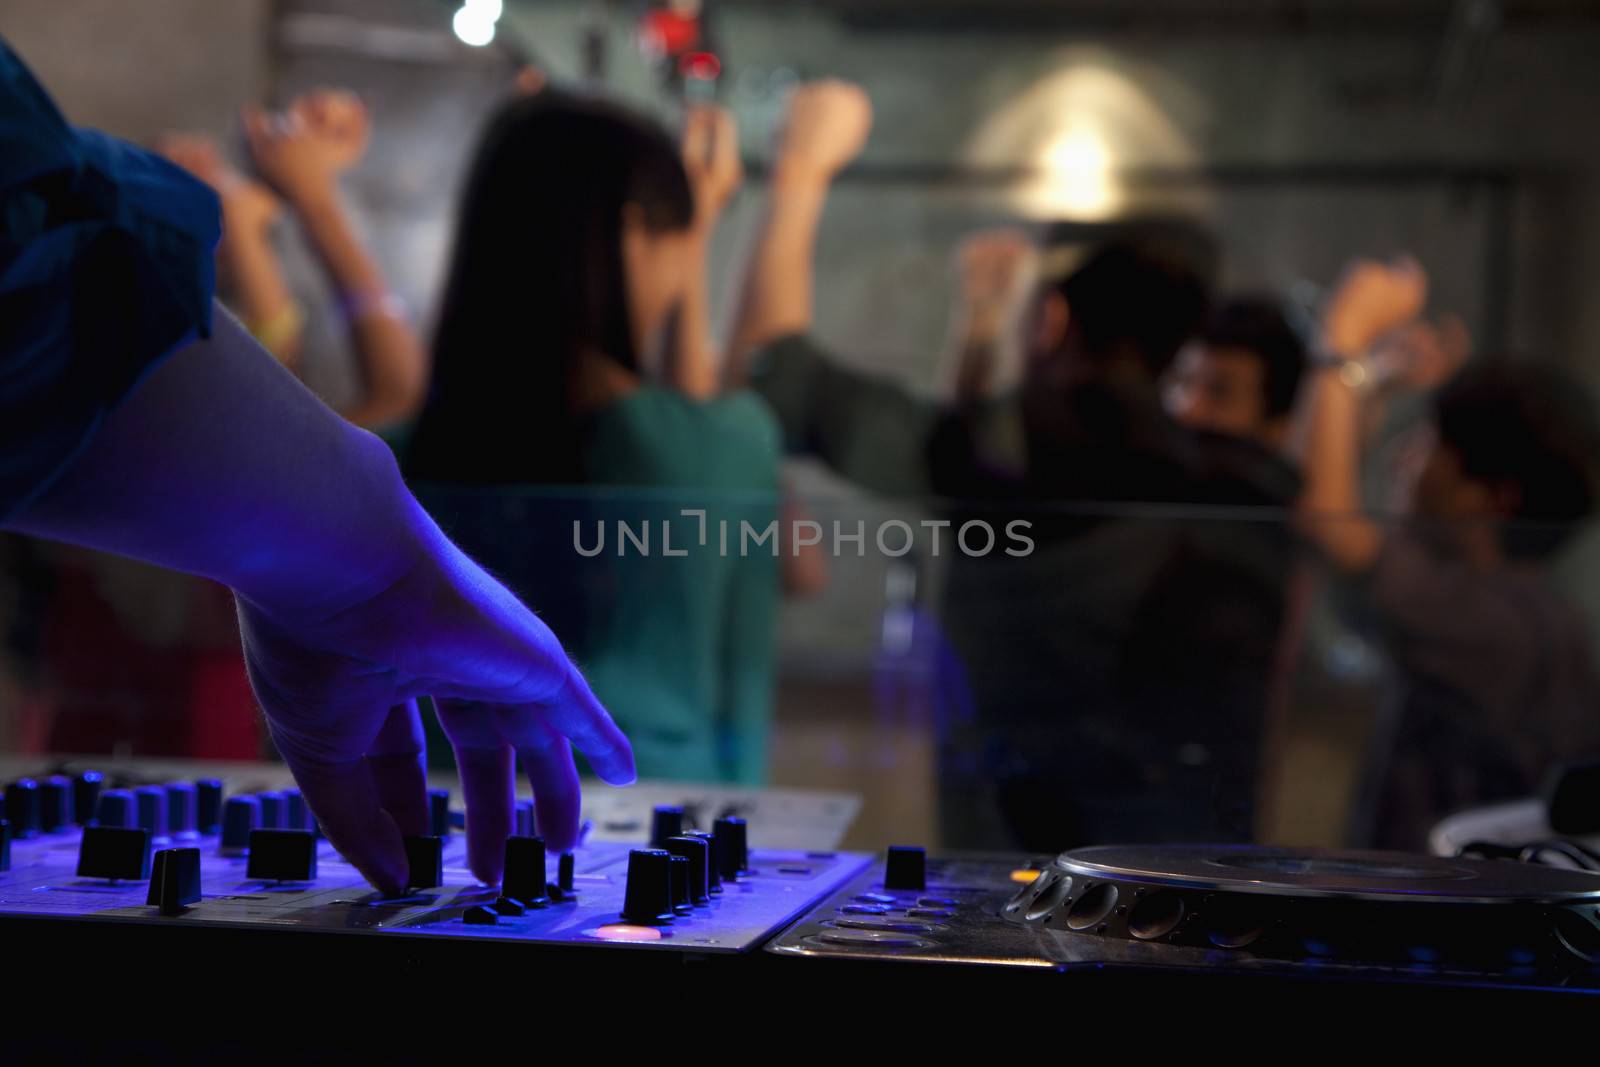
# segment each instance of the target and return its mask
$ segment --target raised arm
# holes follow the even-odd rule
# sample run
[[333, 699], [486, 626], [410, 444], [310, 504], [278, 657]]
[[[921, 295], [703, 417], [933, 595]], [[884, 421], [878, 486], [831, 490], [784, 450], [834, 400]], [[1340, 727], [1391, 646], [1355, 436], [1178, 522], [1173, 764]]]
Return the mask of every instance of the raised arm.
[[829, 185], [835, 177], [864, 147], [871, 123], [871, 104], [861, 88], [838, 80], [804, 84], [794, 92], [773, 158], [766, 211], [747, 267], [730, 342], [727, 375], [731, 385], [743, 383], [750, 354], [780, 337], [807, 332], [813, 323], [814, 244]]
[[964, 241], [957, 254], [960, 302], [953, 325], [957, 358], [953, 387], [957, 402], [979, 402], [992, 394], [1000, 378], [999, 358], [1007, 328], [1012, 325], [1024, 282], [1033, 272], [1034, 246], [1024, 231], [1012, 228], [976, 232]]
[[217, 252], [226, 287], [231, 289], [230, 301], [251, 332], [278, 361], [293, 369], [301, 352], [303, 313], [293, 298], [279, 256], [272, 243], [271, 230], [282, 204], [266, 186], [244, 177], [225, 163], [212, 140], [201, 135], [173, 133], [162, 136], [155, 146], [160, 153], [212, 187], [222, 204], [223, 235]]
[[697, 105], [686, 116], [682, 147], [683, 159], [694, 195], [695, 215], [690, 229], [688, 274], [683, 299], [676, 312], [664, 353], [663, 374], [666, 382], [690, 396], [704, 399], [716, 394], [720, 387], [721, 371], [710, 324], [709, 291], [709, 247], [717, 221], [743, 179], [735, 121], [727, 110], [709, 105]]
[[607, 781], [627, 782], [633, 775], [630, 748], [542, 622], [449, 542], [405, 489], [387, 446], [333, 414], [262, 350], [226, 311], [217, 308], [212, 339], [192, 343], [161, 364], [108, 416], [85, 450], [47, 492], [7, 524], [13, 530], [118, 553], [221, 581], [236, 590], [247, 665], [275, 742], [334, 844], [377, 888], [395, 894], [407, 883], [402, 834], [426, 834], [422, 733], [414, 699], [424, 694], [453, 699], [444, 725], [456, 749], [469, 807], [469, 861], [476, 875], [490, 884], [499, 878], [501, 848], [512, 819], [513, 755], [519, 756], [533, 781], [542, 831], [556, 849], [573, 847], [578, 830], [578, 787], [569, 738]]
[[284, 114], [272, 116], [255, 107], [245, 110], [246, 137], [258, 172], [287, 199], [314, 249], [336, 295], [356, 352], [363, 391], [361, 398], [340, 413], [360, 427], [381, 427], [407, 420], [419, 410], [426, 393], [427, 363], [425, 351], [401, 304], [357, 234], [340, 195], [337, 177], [359, 160], [366, 150], [370, 129], [367, 113], [357, 98], [345, 92], [319, 91], [296, 99]]
[[1352, 573], [1366, 572], [1375, 562], [1384, 539], [1381, 526], [1363, 513], [1360, 489], [1360, 470], [1363, 436], [1362, 397], [1372, 372], [1365, 357], [1380, 338], [1418, 317], [1426, 301], [1427, 277], [1419, 264], [1408, 258], [1389, 264], [1360, 260], [1348, 268], [1323, 313], [1323, 336], [1326, 347], [1342, 363], [1321, 368], [1315, 374], [1306, 404], [1303, 460], [1305, 484], [1297, 511], [1301, 534], [1314, 543], [1335, 566]]

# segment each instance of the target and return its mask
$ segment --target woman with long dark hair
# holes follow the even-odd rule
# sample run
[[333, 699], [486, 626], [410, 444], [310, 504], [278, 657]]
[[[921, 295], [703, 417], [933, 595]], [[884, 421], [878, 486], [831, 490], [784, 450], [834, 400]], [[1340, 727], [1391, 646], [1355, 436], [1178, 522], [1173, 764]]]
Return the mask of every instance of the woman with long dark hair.
[[[435, 486], [539, 487], [489, 495], [424, 489], [447, 525], [550, 620], [560, 620], [575, 657], [634, 743], [642, 776], [758, 782], [765, 776], [778, 563], [773, 544], [747, 554], [719, 547], [715, 524], [724, 518], [762, 529], [777, 516], [779, 440], [770, 415], [757, 397], [741, 392], [721, 395], [707, 321], [705, 255], [712, 224], [740, 178], [731, 117], [711, 108], [691, 111], [681, 149], [653, 124], [614, 105], [547, 90], [509, 103], [491, 120], [468, 178], [435, 349], [432, 388], [405, 462], [412, 481]], [[619, 521], [650, 531], [652, 552], [620, 545]], [[563, 552], [571, 566], [549, 567], [550, 551]]]

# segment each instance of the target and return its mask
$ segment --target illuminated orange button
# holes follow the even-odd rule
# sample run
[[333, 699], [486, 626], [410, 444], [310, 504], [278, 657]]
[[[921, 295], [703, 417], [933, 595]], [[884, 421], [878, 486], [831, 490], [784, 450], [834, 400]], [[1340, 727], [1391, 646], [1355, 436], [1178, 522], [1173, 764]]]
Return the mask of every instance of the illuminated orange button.
[[663, 931], [653, 927], [628, 924], [610, 924], [592, 930], [591, 935], [604, 940], [640, 942], [661, 940]]
[[1014, 882], [1026, 884], [1031, 883], [1037, 879], [1041, 872], [1037, 870], [1028, 869], [1013, 870], [1010, 874], [1010, 879]]

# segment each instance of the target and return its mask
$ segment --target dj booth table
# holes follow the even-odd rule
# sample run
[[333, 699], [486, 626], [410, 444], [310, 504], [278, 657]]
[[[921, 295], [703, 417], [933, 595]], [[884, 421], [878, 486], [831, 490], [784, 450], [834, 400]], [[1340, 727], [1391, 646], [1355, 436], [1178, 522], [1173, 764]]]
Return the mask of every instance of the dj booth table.
[[[1058, 856], [932, 855], [912, 845], [873, 855], [836, 849], [855, 811], [849, 795], [654, 785], [588, 793], [589, 837], [568, 861], [538, 854], [535, 876], [483, 887], [466, 870], [464, 838], [445, 820], [420, 847], [438, 862], [401, 900], [382, 899], [307, 825], [252, 828], [245, 850], [185, 812], [194, 765], [107, 765], [105, 785], [150, 781], [135, 798], [170, 789], [177, 802], [158, 827], [83, 826], [60, 819], [60, 795], [83, 766], [5, 766], [9, 778], [39, 774], [33, 827], [12, 824], [7, 869], [0, 871], [0, 936], [14, 981], [4, 997], [14, 1018], [38, 1021], [17, 1034], [99, 1053], [152, 1032], [191, 1048], [301, 1047], [291, 1022], [319, 1003], [351, 1029], [352, 1049], [369, 1049], [375, 1027], [404, 1055], [426, 1020], [490, 1024], [536, 1011], [548, 1025], [611, 1027], [648, 1019], [704, 1018], [711, 1029], [745, 1025], [769, 1012], [816, 1019], [838, 1005], [924, 1029], [954, 1023], [928, 1007], [1007, 1005], [1006, 1012], [1193, 1010], [1206, 1003], [1263, 1008], [1459, 1013], [1462, 1001], [1499, 1013], [1585, 1002], [1600, 989], [1600, 877], [1518, 864], [1245, 847], [1089, 849]], [[251, 809], [288, 782], [280, 767], [230, 767], [224, 794]], [[181, 900], [168, 887], [184, 851], [198, 881]], [[676, 881], [696, 857], [723, 876]], [[142, 842], [136, 869], [104, 842]], [[696, 840], [694, 823], [717, 828]], [[91, 1016], [107, 1028], [74, 1025]]]

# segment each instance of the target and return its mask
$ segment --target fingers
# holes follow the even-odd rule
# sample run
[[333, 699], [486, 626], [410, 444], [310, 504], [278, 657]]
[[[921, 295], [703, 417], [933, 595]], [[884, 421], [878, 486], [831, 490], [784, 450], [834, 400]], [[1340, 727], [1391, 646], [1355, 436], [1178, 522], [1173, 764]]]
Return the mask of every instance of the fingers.
[[713, 170], [724, 175], [742, 169], [738, 149], [737, 124], [731, 112], [724, 108], [707, 106], [707, 126], [711, 139], [710, 156]]
[[501, 732], [511, 743], [522, 762], [534, 794], [539, 831], [549, 848], [557, 852], [571, 851], [578, 843], [581, 800], [579, 781], [571, 746], [566, 738], [541, 719], [541, 709], [529, 707], [497, 709], [497, 718]]
[[473, 875], [486, 884], [498, 884], [502, 874], [505, 839], [512, 833], [514, 816], [515, 764], [513, 748], [501, 734], [497, 720], [486, 704], [444, 700], [437, 702], [440, 721], [454, 748], [467, 815], [468, 859]]
[[681, 147], [682, 159], [686, 167], [693, 175], [705, 169], [709, 159], [713, 135], [713, 117], [710, 108], [705, 105], [697, 105], [688, 109], [685, 117]]
[[270, 118], [265, 110], [258, 105], [252, 103], [242, 106], [240, 115], [246, 142], [252, 156], [258, 159], [270, 144], [272, 137]]
[[568, 739], [584, 754], [599, 777], [612, 785], [629, 785], [636, 777], [631, 745], [596, 697], [579, 671], [569, 665], [566, 684], [554, 698], [538, 706], [544, 723]]
[[404, 890], [409, 873], [400, 828], [381, 804], [373, 776], [365, 757], [333, 762], [305, 757], [294, 744], [279, 739], [277, 744], [308, 804], [333, 846], [380, 892], [387, 896], [399, 896]]
[[416, 701], [408, 701], [391, 709], [367, 754], [366, 760], [380, 805], [386, 810], [404, 836], [423, 836], [431, 831], [427, 798], [425, 744], [420, 715]]

